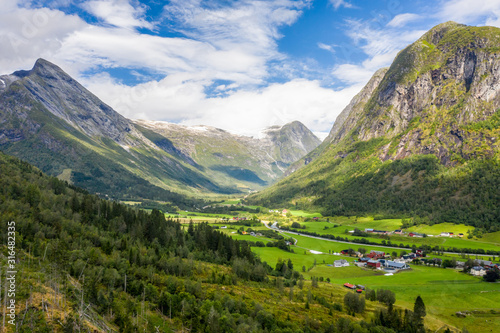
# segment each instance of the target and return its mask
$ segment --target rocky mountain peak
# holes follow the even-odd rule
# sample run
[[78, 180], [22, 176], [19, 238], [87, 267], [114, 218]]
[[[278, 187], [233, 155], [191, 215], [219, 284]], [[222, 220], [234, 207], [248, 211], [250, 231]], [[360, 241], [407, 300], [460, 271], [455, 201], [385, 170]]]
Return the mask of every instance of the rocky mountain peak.
[[[362, 100], [357, 96], [353, 99], [351, 108], [358, 112], [350, 112], [346, 119], [340, 118], [332, 130], [335, 137], [333, 142], [338, 143], [344, 139], [354, 138], [365, 142], [375, 138], [385, 138], [399, 141], [396, 148], [389, 144], [380, 155], [384, 159], [400, 159], [415, 154], [434, 154], [446, 165], [456, 163], [457, 160], [467, 159], [475, 154], [472, 143], [467, 143], [463, 129], [468, 124], [486, 119], [500, 108], [500, 37], [500, 29], [492, 27], [472, 27], [451, 22], [447, 22], [433, 28], [418, 40], [400, 52], [389, 69], [374, 87], [365, 86]], [[487, 155], [493, 154], [493, 150], [489, 149]]]
[[443, 23], [436, 26], [431, 29], [422, 36], [419, 40], [419, 41], [426, 40], [435, 45], [439, 43], [447, 33], [451, 31], [459, 28], [466, 27], [466, 25], [460, 24], [453, 21], [449, 21], [444, 23]]
[[121, 145], [127, 146], [134, 145], [134, 140], [129, 139], [130, 133], [139, 136], [132, 124], [126, 119], [90, 92], [55, 64], [40, 58], [31, 70], [21, 70], [10, 75], [2, 76], [3, 81], [7, 82], [7, 86], [15, 82], [25, 88], [25, 94], [31, 95], [33, 99], [41, 102], [46, 109], [56, 116], [64, 120], [88, 135], [93, 136], [107, 137]]

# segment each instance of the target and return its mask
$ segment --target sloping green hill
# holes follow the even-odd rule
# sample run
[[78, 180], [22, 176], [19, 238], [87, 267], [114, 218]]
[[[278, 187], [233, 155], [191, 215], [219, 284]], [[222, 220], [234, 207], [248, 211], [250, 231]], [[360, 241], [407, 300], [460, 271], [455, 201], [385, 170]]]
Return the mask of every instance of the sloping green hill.
[[[353, 318], [343, 306], [347, 288], [315, 279], [306, 282], [298, 271], [293, 270], [293, 263], [280, 261], [274, 269], [259, 260], [250, 250], [250, 242], [236, 241], [205, 223], [184, 227], [155, 210], [150, 213], [99, 198], [53, 177], [48, 177], [27, 163], [0, 153], [0, 237], [5, 240], [9, 235], [13, 249], [8, 249], [6, 242], [0, 245], [1, 251], [16, 253], [11, 268], [16, 271], [16, 296], [7, 296], [15, 301], [16, 327], [8, 326], [8, 332], [179, 332], [188, 329], [192, 332], [353, 332], [362, 327], [365, 331], [388, 332], [389, 323], [371, 321], [384, 307], [376, 301], [363, 300], [363, 306]], [[400, 321], [406, 316], [409, 325], [414, 325], [410, 311], [405, 314], [399, 311], [395, 314]], [[3, 267], [8, 266], [6, 257], [0, 259]], [[385, 308], [380, 316], [387, 314]], [[3, 272], [2, 281], [7, 277]]]
[[500, 219], [500, 190], [500, 165], [498, 140], [500, 136], [500, 48], [500, 29], [491, 27], [470, 27], [449, 22], [432, 29], [417, 41], [399, 53], [394, 62], [370, 94], [368, 99], [358, 99], [341, 118], [329, 137], [330, 142], [319, 151], [317, 159], [270, 188], [250, 198], [250, 202], [320, 209], [327, 215], [353, 215], [369, 213], [392, 213], [425, 217], [435, 221], [457, 222], [495, 229]]

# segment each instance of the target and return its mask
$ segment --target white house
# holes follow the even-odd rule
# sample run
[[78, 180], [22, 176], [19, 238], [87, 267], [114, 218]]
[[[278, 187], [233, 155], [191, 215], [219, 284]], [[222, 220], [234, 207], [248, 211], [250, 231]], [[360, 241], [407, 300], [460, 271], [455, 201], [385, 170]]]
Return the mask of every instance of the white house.
[[450, 235], [450, 233], [448, 232], [443, 232], [439, 235], [442, 237], [449, 237]]
[[474, 266], [470, 271], [472, 275], [477, 276], [484, 276], [486, 274], [486, 270], [483, 267], [479, 266]]
[[349, 262], [348, 261], [344, 259], [339, 259], [341, 260], [335, 260], [334, 263], [334, 267], [345, 267], [349, 266]]
[[397, 262], [388, 260], [387, 262], [386, 260], [384, 266], [388, 268], [398, 269], [401, 270], [405, 269], [409, 269], [410, 267], [408, 264], [404, 263]]

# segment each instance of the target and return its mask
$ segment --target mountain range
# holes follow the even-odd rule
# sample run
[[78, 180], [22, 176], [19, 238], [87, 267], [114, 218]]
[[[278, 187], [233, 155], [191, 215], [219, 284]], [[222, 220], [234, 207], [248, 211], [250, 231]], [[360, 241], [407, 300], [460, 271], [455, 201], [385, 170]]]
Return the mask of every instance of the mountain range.
[[289, 165], [316, 147], [321, 142], [303, 124], [296, 122], [266, 129], [260, 139], [235, 135], [220, 129], [204, 126], [188, 127], [160, 122], [132, 121], [122, 116], [86, 89], [57, 66], [40, 58], [31, 70], [0, 76], [0, 148], [7, 153], [21, 158], [35, 165], [44, 171], [90, 191], [115, 198], [143, 198], [168, 201], [181, 198], [173, 192], [193, 195], [204, 193], [217, 193], [226, 194], [259, 189], [277, 180]]
[[399, 53], [390, 67], [377, 71], [369, 82], [338, 117], [329, 135], [321, 145], [293, 165], [286, 174], [292, 174], [273, 186], [250, 198], [250, 202], [319, 209], [328, 215], [354, 215], [370, 213], [393, 214], [406, 214], [436, 221], [455, 221], [489, 227], [500, 220], [500, 191], [499, 135], [500, 131], [500, 29], [493, 27], [474, 27], [448, 22], [435, 27]]

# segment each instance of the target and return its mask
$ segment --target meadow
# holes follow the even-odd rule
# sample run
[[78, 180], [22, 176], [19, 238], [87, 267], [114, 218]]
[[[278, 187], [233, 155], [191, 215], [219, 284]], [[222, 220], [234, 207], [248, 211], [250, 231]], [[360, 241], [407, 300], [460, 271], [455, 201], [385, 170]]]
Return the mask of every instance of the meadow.
[[[373, 250], [384, 251], [389, 254], [395, 251], [399, 254], [401, 250], [390, 247], [378, 247], [361, 244], [335, 242], [282, 232], [282, 236], [294, 238], [297, 242], [296, 246], [291, 246], [292, 252], [285, 251], [275, 247], [252, 247], [253, 252], [274, 268], [278, 261], [291, 259], [295, 269], [308, 280], [314, 276], [329, 279], [330, 284], [323, 282], [325, 286], [331, 285], [335, 289], [345, 283], [361, 284], [372, 289], [389, 289], [395, 292], [398, 306], [412, 309], [415, 298], [419, 295], [423, 298], [427, 308], [426, 324], [434, 330], [451, 325], [459, 329], [466, 327], [470, 332], [479, 331], [500, 331], [500, 284], [485, 283], [479, 278], [462, 273], [457, 270], [411, 264], [411, 270], [400, 272], [391, 276], [386, 276], [382, 272], [370, 269], [357, 267], [352, 264], [357, 258], [332, 254], [348, 248], [365, 248], [367, 253]], [[281, 225], [291, 224], [292, 220], [300, 220], [306, 231], [316, 232], [320, 234], [332, 234], [350, 238], [357, 238], [346, 233], [348, 230], [371, 228], [386, 230], [393, 230], [401, 228], [401, 219], [374, 220], [366, 217], [352, 218], [330, 218], [330, 221], [315, 221], [303, 222], [303, 220], [318, 215], [301, 211], [291, 211], [292, 217], [285, 223], [283, 218], [279, 217]], [[481, 248], [499, 250], [498, 241], [500, 232], [483, 235], [481, 239], [435, 238], [411, 238], [399, 236], [390, 236], [392, 243], [418, 245], [425, 243], [448, 247]], [[407, 230], [425, 233], [436, 234], [444, 231], [464, 234], [473, 227], [446, 223], [431, 226], [423, 225], [415, 226]], [[234, 232], [242, 226], [231, 222], [222, 224], [218, 222], [217, 226], [225, 225], [229, 228], [220, 230], [238, 240], [259, 241], [266, 243], [273, 240], [262, 236], [240, 235]], [[333, 268], [333, 261], [341, 258], [350, 261], [351, 267]], [[429, 254], [433, 258], [467, 260], [460, 255], [447, 254], [439, 255]], [[472, 315], [462, 318], [457, 316], [456, 311], [470, 311]], [[268, 229], [262, 224], [251, 227], [255, 231]], [[382, 239], [371, 237], [369, 239], [381, 242]], [[489, 259], [488, 255], [478, 258]], [[212, 216], [211, 224], [216, 221]], [[250, 227], [243, 226], [246, 231]]]
[[[474, 227], [461, 224], [456, 225], [451, 223], [442, 223], [430, 226], [428, 225], [422, 225], [414, 226], [404, 230], [406, 232], [416, 232], [434, 235], [438, 235], [442, 232], [452, 232], [456, 235], [462, 232], [465, 236], [463, 238], [455, 237], [432, 237], [418, 238], [401, 235], [390, 235], [388, 240], [381, 238], [377, 235], [370, 235], [365, 239], [381, 244], [390, 240], [394, 244], [402, 244], [412, 246], [427, 245], [433, 247], [455, 248], [459, 249], [464, 248], [489, 250], [496, 251], [500, 251], [500, 232], [486, 234], [481, 238], [466, 239], [467, 230], [474, 231]], [[314, 232], [320, 235], [331, 235], [340, 236], [350, 239], [359, 239], [359, 236], [354, 236], [348, 231], [352, 231], [356, 228], [362, 231], [369, 228], [381, 230], [392, 231], [401, 228], [402, 219], [373, 220], [372, 218], [363, 218], [330, 218], [330, 222], [320, 221], [298, 222], [301, 226], [306, 227], [302, 230], [309, 232]], [[281, 224], [290, 227], [293, 221], [293, 219]]]
[[[296, 253], [291, 253], [275, 248], [252, 248], [253, 252], [259, 255], [261, 259], [273, 266], [279, 259], [286, 260], [291, 259], [295, 268], [301, 272], [307, 280], [314, 276], [329, 279], [332, 284], [341, 285], [345, 283], [360, 284], [372, 289], [389, 289], [395, 292], [397, 300], [396, 305], [412, 309], [415, 298], [420, 295], [424, 299], [427, 309], [428, 317], [426, 321], [429, 326], [436, 327], [447, 323], [459, 328], [467, 327], [469, 332], [482, 331], [489, 331], [496, 332], [500, 331], [500, 289], [499, 284], [487, 283], [476, 277], [462, 273], [454, 269], [446, 269], [428, 266], [411, 265], [411, 270], [400, 272], [391, 276], [386, 276], [379, 271], [353, 266], [336, 268], [328, 265], [341, 257], [327, 254], [313, 254], [296, 247], [292, 247]], [[462, 318], [455, 316], [457, 311], [471, 311], [472, 315]], [[347, 260], [352, 262], [353, 258], [342, 257]], [[301, 271], [302, 266], [306, 266], [306, 272]]]

